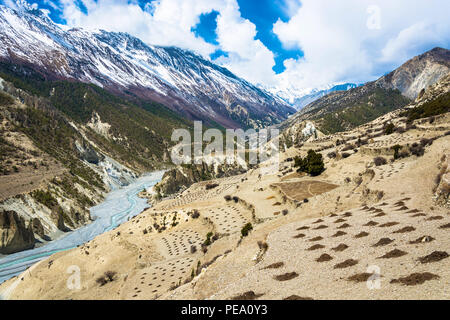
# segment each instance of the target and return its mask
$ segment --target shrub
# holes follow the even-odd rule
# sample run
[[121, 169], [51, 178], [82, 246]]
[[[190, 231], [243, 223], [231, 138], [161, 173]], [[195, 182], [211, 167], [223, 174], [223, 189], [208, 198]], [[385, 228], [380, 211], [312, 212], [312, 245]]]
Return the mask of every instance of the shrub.
[[260, 250], [264, 250], [264, 251], [268, 249], [268, 244], [264, 241], [257, 241], [257, 244]]
[[423, 146], [422, 145], [417, 143], [413, 143], [409, 150], [411, 153], [412, 154], [418, 157], [423, 156], [425, 151]]
[[192, 215], [191, 215], [193, 219], [197, 219], [200, 215], [199, 211], [196, 209], [194, 209]]
[[401, 134], [406, 132], [406, 129], [402, 127], [397, 127], [395, 131], [396, 131], [396, 132]]
[[193, 244], [190, 248], [191, 255], [192, 254], [193, 254], [197, 251], [197, 247], [194, 245]]
[[58, 204], [58, 202], [52, 195], [49, 191], [37, 190], [36, 190], [31, 193], [31, 195], [32, 197], [42, 204], [51, 209], [57, 206]]
[[219, 186], [219, 184], [215, 183], [210, 183], [212, 184], [207, 184], [205, 187], [206, 190], [209, 190], [215, 188]]
[[106, 277], [102, 276], [100, 278], [99, 276], [96, 280], [97, 283], [101, 286], [105, 285], [105, 284], [109, 282], [104, 278]]
[[109, 282], [112, 282], [113, 281], [116, 274], [116, 272], [112, 271], [106, 271], [108, 272], [104, 272], [106, 273], [104, 274], [106, 278]]
[[333, 152], [330, 152], [327, 154], [328, 158], [333, 159], [334, 157], [335, 159], [337, 155], [335, 151], [331, 151]]
[[432, 145], [433, 141], [433, 139], [423, 138], [420, 141], [420, 145], [423, 147], [425, 147], [429, 145]]
[[351, 154], [346, 152], [342, 152], [344, 153], [341, 153], [342, 158], [344, 158], [344, 159], [349, 157]]
[[282, 210], [282, 214], [285, 215], [289, 214], [288, 213], [288, 211], [289, 210], [286, 209]]
[[349, 145], [345, 145], [343, 149], [341, 150], [343, 151], [347, 151], [352, 150], [356, 147], [354, 145], [348, 144]]
[[379, 166], [387, 164], [387, 160], [383, 157], [376, 157], [373, 159], [376, 166]]
[[307, 156], [303, 159], [301, 157], [297, 156], [294, 161], [294, 167], [298, 167], [298, 172], [305, 172], [311, 175], [312, 176], [317, 176], [319, 175], [325, 170], [324, 165], [323, 159], [321, 154], [314, 151], [310, 149], [308, 152]]
[[385, 126], [384, 131], [385, 135], [389, 135], [393, 133], [395, 129], [395, 127], [393, 123], [389, 123]]
[[213, 235], [213, 233], [212, 232], [208, 232], [207, 236], [206, 234], [206, 239], [203, 244], [204, 246], [208, 246], [212, 244], [211, 243], [213, 242], [211, 239]]
[[398, 159], [399, 157], [399, 151], [402, 147], [399, 145], [395, 145], [390, 148], [393, 150], [394, 150], [394, 159]]
[[241, 235], [244, 237], [246, 237], [253, 228], [252, 224], [250, 222], [246, 224], [241, 230]]
[[5, 106], [10, 105], [14, 103], [14, 99], [6, 93], [0, 92], [0, 105]]
[[398, 153], [398, 157], [399, 159], [408, 157], [410, 155], [408, 151], [402, 151]]
[[102, 286], [110, 282], [114, 281], [114, 278], [117, 273], [113, 271], [106, 271], [104, 274], [96, 279], [96, 282]]
[[227, 201], [231, 201], [232, 199], [233, 198], [229, 195], [225, 195], [227, 196], [224, 196], [224, 199]]
[[367, 145], [368, 143], [368, 139], [364, 139], [358, 138], [357, 142], [356, 143], [357, 146], [359, 147], [363, 145]]
[[232, 197], [232, 198], [235, 203], [237, 203], [239, 201], [239, 197], [235, 196]]

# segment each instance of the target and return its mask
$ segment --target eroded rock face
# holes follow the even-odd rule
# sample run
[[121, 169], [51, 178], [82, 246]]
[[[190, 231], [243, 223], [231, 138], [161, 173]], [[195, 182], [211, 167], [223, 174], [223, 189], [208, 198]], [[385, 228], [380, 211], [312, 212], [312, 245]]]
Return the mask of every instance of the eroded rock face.
[[29, 223], [27, 227], [24, 219], [18, 215], [15, 211], [0, 211], [0, 254], [9, 254], [20, 251], [33, 248], [35, 243], [32, 223]]
[[157, 184], [156, 189], [160, 194], [165, 195], [172, 194], [180, 190], [181, 187], [190, 185], [190, 184], [194, 183], [185, 176], [182, 173], [179, 169], [172, 169], [172, 170], [165, 172], [161, 182]]
[[160, 195], [165, 196], [173, 194], [179, 191], [183, 188], [187, 188], [194, 183], [221, 177], [237, 175], [246, 171], [245, 169], [237, 165], [220, 165], [216, 166], [212, 165], [207, 165], [206, 162], [198, 165], [180, 166], [164, 173], [162, 180], [155, 187], [155, 189]]

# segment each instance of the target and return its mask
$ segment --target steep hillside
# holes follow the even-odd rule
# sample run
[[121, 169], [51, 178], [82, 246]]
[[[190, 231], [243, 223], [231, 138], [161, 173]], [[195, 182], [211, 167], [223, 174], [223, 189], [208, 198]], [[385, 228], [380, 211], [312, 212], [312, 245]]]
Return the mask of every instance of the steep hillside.
[[135, 179], [139, 173], [146, 172], [165, 166], [169, 161], [168, 149], [171, 144], [170, 137], [174, 128], [190, 128], [191, 123], [159, 104], [136, 99], [132, 101], [114, 95], [96, 85], [62, 80], [48, 80], [30, 68], [14, 64], [0, 63], [0, 212], [5, 222], [0, 231], [3, 235], [0, 244], [0, 253], [9, 253], [26, 249], [37, 243], [54, 239], [65, 232], [91, 222], [89, 208], [100, 202], [111, 188], [127, 184]]
[[406, 105], [419, 94], [421, 90], [436, 82], [450, 71], [450, 51], [442, 48], [436, 48], [410, 60], [396, 70], [377, 80], [347, 91], [332, 92], [308, 105], [282, 124], [283, 129], [304, 120], [313, 120], [319, 129], [325, 133], [332, 133], [347, 130], [372, 120], [390, 111], [397, 109]]
[[415, 99], [421, 90], [425, 89], [436, 82], [445, 75], [450, 72], [450, 50], [438, 47], [411, 59], [395, 70], [376, 81], [376, 83], [384, 88], [391, 89], [398, 89], [402, 94], [410, 99]]
[[[147, 170], [159, 166], [160, 162], [168, 160], [167, 148], [171, 143], [170, 138], [174, 128], [189, 128], [191, 123], [159, 104], [136, 99], [130, 100], [114, 95], [95, 85], [77, 82], [60, 80], [50, 81], [32, 69], [21, 65], [0, 63], [0, 77], [12, 84], [10, 90], [5, 84], [5, 90], [31, 105], [38, 103], [42, 105], [49, 105], [66, 116], [69, 122], [74, 122], [81, 125], [80, 129], [84, 135], [112, 157], [140, 171]], [[39, 139], [39, 134], [30, 134], [31, 139]]]
[[282, 121], [295, 111], [281, 100], [241, 79], [227, 70], [212, 63], [193, 53], [173, 47], [150, 46], [127, 34], [102, 31], [89, 31], [81, 29], [64, 30], [55, 24], [40, 11], [25, 7], [18, 11], [13, 10], [4, 6], [0, 6], [0, 60], [20, 64], [25, 64], [39, 72], [49, 79], [70, 79], [98, 85], [108, 90], [128, 96], [148, 99], [162, 103], [178, 113], [188, 118], [205, 120], [210, 126], [237, 127], [261, 127]]

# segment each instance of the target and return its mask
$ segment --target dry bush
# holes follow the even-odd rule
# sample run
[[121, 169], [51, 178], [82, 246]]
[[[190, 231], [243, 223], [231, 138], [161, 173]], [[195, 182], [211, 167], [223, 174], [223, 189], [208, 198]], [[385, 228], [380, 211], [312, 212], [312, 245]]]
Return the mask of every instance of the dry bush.
[[114, 280], [114, 279], [117, 273], [114, 271], [106, 271], [103, 275], [97, 278], [96, 281], [100, 286], [103, 286], [109, 282], [115, 281]]
[[345, 145], [343, 149], [341, 150], [343, 151], [347, 151], [352, 150], [356, 147], [355, 146], [351, 144], [346, 144], [348, 145]]
[[331, 151], [333, 152], [330, 152], [327, 154], [328, 158], [333, 159], [334, 157], [335, 159], [337, 155], [335, 151]]
[[194, 219], [196, 219], [200, 216], [200, 212], [196, 209], [194, 209], [192, 215], [190, 216]]
[[219, 184], [215, 183], [209, 183], [211, 184], [207, 184], [205, 187], [206, 191], [207, 190], [213, 189], [219, 186]]
[[376, 166], [379, 166], [387, 164], [387, 160], [383, 157], [375, 157], [373, 160]]

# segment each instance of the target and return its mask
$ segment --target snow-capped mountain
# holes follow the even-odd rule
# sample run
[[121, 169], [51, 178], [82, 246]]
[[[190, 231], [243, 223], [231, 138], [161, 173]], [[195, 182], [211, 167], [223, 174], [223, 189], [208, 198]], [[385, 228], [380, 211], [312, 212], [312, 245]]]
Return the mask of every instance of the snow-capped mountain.
[[311, 103], [324, 96], [332, 92], [339, 91], [345, 91], [349, 90], [358, 86], [357, 84], [351, 83], [345, 83], [341, 84], [334, 84], [321, 88], [308, 88], [301, 90], [290, 88], [266, 88], [266, 90], [277, 96], [282, 99], [293, 107], [297, 110], [299, 110]]
[[22, 5], [19, 11], [0, 5], [0, 60], [4, 62], [29, 65], [49, 79], [72, 79], [95, 84], [111, 91], [118, 93], [156, 101], [191, 119], [201, 119], [213, 124], [219, 124], [225, 127], [261, 127], [282, 121], [295, 111], [286, 102], [272, 94], [263, 90], [236, 76], [229, 71], [191, 52], [174, 47], [164, 47], [148, 45], [129, 34], [99, 30], [69, 29], [54, 23], [41, 11]]

